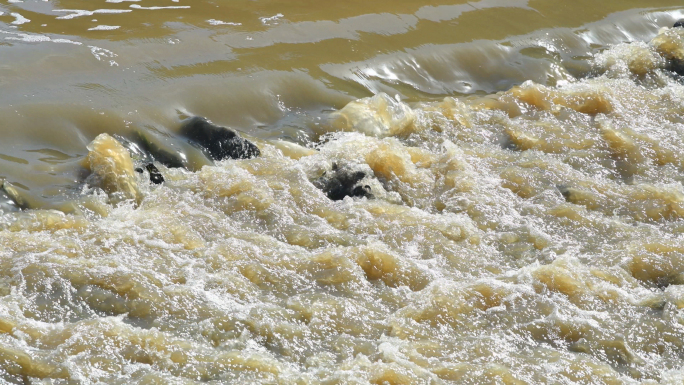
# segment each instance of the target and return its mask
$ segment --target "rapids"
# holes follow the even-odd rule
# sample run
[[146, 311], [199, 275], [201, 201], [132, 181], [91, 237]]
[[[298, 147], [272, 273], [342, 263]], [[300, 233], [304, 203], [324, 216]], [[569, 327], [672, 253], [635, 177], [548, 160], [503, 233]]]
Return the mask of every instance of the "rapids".
[[[8, 1], [0, 3], [0, 343], [0, 382], [12, 384], [230, 384], [680, 384], [684, 382], [684, 78], [675, 72], [684, 61], [684, 28], [671, 28], [684, 14], [679, 1], [578, 1], [567, 4], [553, 0], [405, 1], [350, 1], [324, 5], [315, 1], [119, 0]], [[253, 158], [217, 160], [182, 134], [182, 124], [197, 115], [232, 129], [258, 147]], [[154, 160], [135, 150], [139, 143], [173, 160], [170, 164]], [[341, 172], [356, 188], [334, 184]], [[150, 183], [150, 170], [163, 174], [163, 183]]]

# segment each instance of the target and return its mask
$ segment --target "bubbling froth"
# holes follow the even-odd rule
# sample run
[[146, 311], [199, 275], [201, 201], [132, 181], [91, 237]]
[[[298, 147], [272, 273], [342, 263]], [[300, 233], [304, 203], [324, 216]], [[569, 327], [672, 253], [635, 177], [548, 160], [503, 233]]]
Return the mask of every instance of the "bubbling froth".
[[[0, 360], [0, 376], [16, 382], [25, 379], [84, 382], [345, 383], [676, 383], [682, 379], [681, 364], [684, 354], [684, 127], [684, 85], [669, 69], [684, 48], [681, 29], [665, 29], [649, 43], [618, 44], [593, 57], [594, 76], [550, 86], [527, 82], [501, 93], [408, 104], [382, 93], [349, 103], [314, 129], [319, 140], [314, 147], [259, 140], [260, 158], [225, 160], [193, 170], [158, 166], [165, 183], [153, 186], [136, 175], [129, 154], [116, 139], [104, 133], [91, 143], [87, 160], [94, 176], [83, 189], [92, 198], [70, 214], [42, 209], [6, 212], [0, 218]], [[333, 170], [335, 164], [362, 171], [372, 195], [331, 200], [315, 183]]]

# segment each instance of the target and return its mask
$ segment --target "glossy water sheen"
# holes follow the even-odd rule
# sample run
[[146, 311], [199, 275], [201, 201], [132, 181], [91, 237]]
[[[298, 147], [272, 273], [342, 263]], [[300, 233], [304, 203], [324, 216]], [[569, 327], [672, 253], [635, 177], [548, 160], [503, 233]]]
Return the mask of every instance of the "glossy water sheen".
[[[668, 71], [670, 58], [684, 58], [684, 31], [665, 29], [684, 16], [680, 1], [585, 0], [365, 1], [14, 0], [0, 2], [0, 177], [7, 193], [0, 194], [0, 379], [16, 384], [166, 383], [399, 384], [682, 384], [684, 377], [684, 81]], [[177, 135], [182, 119], [195, 114], [233, 128], [260, 146], [261, 158], [212, 162]], [[158, 187], [136, 173], [116, 137], [131, 139], [140, 134], [186, 157], [189, 170], [158, 166], [166, 181]], [[373, 197], [330, 201], [315, 184], [334, 164], [365, 172]]]

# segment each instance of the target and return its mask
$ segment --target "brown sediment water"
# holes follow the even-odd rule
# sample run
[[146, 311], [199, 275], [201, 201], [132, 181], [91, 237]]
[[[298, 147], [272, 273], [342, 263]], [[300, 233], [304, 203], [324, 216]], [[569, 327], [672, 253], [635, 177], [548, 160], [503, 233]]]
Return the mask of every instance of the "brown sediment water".
[[[671, 69], [684, 57], [684, 28], [669, 28], [684, 15], [681, 1], [577, 1], [525, 0], [433, 1], [365, 1], [75, 0], [53, 1], [12, 0], [0, 2], [0, 311], [0, 382], [23, 384], [236, 383], [335, 384], [682, 384], [684, 377], [684, 80]], [[231, 128], [260, 147], [260, 157], [215, 161], [181, 134], [181, 125], [194, 115]], [[370, 194], [333, 201], [321, 189], [324, 179], [349, 169]], [[165, 182], [153, 185], [133, 142], [177, 158], [181, 168], [155, 163]]]

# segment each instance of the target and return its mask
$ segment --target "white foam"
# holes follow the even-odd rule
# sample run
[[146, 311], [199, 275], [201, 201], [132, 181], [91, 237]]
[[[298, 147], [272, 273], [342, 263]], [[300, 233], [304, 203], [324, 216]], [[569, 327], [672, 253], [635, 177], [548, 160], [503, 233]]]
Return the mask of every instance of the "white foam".
[[270, 17], [263, 17], [259, 18], [264, 25], [279, 24], [275, 21], [277, 21], [281, 18], [285, 16], [284, 15], [280, 13]]
[[138, 9], [151, 10], [172, 9], [185, 9], [192, 8], [189, 6], [159, 6], [145, 7], [135, 4], [133, 4], [129, 7], [132, 8]]
[[13, 36], [4, 37], [7, 40], [12, 40], [28, 42], [42, 42], [65, 43], [77, 45], [82, 45], [82, 43], [74, 41], [67, 39], [60, 39], [62, 38], [54, 39], [46, 35], [34, 34], [21, 33], [6, 31], [0, 31], [0, 33], [8, 34]]
[[95, 14], [106, 14], [127, 13], [133, 11], [126, 9], [123, 10], [119, 9], [101, 9], [90, 11], [85, 10], [65, 9], [60, 9], [58, 10], [52, 10], [55, 12], [71, 12], [71, 14], [63, 16], [57, 17], [57, 19], [72, 19], [78, 17], [87, 16], [91, 16]]
[[90, 31], [98, 31], [115, 30], [120, 28], [120, 26], [119, 26], [100, 25], [87, 29]]
[[111, 51], [100, 47], [94, 46], [87, 46], [90, 48], [91, 52], [95, 57], [98, 61], [102, 61], [109, 62], [110, 66], [118, 66], [117, 62], [111, 59], [118, 56], [118, 55]]
[[230, 25], [239, 26], [243, 24], [241, 23], [229, 22], [225, 22], [220, 20], [212, 19], [207, 20], [207, 22], [211, 25], [215, 25], [213, 26], [220, 25]]
[[19, 25], [24, 24], [30, 22], [30, 20], [22, 16], [21, 14], [17, 13], [11, 13], [11, 16], [15, 17], [15, 19], [17, 19], [10, 24]]

